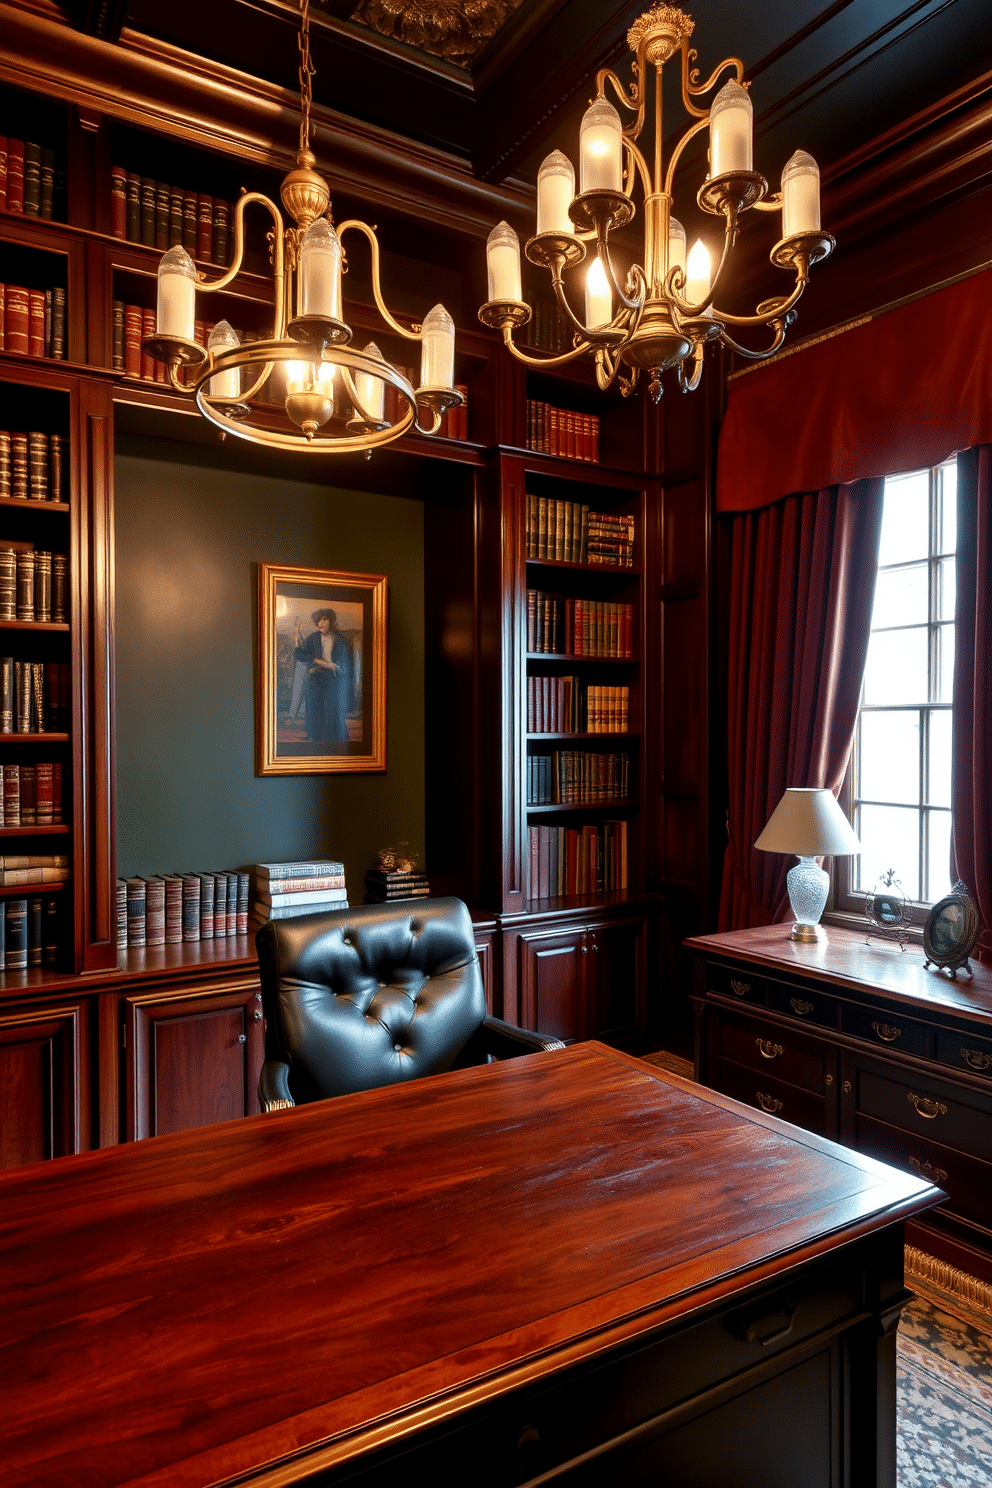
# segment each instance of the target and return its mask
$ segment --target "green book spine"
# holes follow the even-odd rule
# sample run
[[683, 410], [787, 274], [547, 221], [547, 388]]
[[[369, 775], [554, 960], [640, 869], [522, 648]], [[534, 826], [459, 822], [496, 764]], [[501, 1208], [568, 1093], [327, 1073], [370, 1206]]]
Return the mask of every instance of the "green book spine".
[[155, 247], [156, 225], [156, 184], [154, 180], [149, 178], [141, 178], [141, 242], [147, 246]]

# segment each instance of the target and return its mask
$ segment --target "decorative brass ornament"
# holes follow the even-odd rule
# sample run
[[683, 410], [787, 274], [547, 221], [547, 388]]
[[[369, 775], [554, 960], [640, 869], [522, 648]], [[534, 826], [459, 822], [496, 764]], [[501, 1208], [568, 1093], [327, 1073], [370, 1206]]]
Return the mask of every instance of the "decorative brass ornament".
[[459, 66], [468, 67], [519, 7], [523, 0], [360, 0], [350, 19], [368, 26], [379, 34], [390, 37]]
[[694, 23], [689, 16], [677, 8], [660, 4], [637, 18], [627, 33], [627, 46], [632, 51], [637, 52], [643, 39], [646, 60], [653, 65], [658, 65], [669, 59], [694, 30]]

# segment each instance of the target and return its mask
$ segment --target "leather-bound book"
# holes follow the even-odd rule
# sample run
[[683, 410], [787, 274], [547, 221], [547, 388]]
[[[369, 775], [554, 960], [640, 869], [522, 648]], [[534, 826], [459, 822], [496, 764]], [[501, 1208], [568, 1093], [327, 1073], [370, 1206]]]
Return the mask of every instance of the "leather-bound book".
[[66, 358], [66, 289], [56, 285], [52, 291], [52, 317], [50, 354], [53, 359], [62, 360]]
[[52, 353], [52, 340], [53, 292], [51, 289], [44, 291], [44, 355], [50, 357]]
[[5, 314], [5, 351], [11, 354], [27, 355], [29, 350], [29, 291], [25, 287], [7, 284], [6, 289]]
[[16, 676], [14, 658], [0, 656], [0, 733], [9, 734], [15, 732], [15, 720]]
[[43, 148], [41, 152], [40, 199], [40, 210], [39, 214], [42, 219], [49, 220], [53, 219], [55, 187], [55, 159], [53, 150]]
[[198, 199], [196, 193], [186, 192], [184, 196], [183, 221], [183, 231], [182, 242], [184, 247], [192, 258], [197, 256], [198, 208]]
[[0, 547], [0, 620], [11, 621], [16, 620], [16, 550], [5, 545]]
[[170, 187], [167, 183], [158, 181], [155, 185], [155, 247], [163, 252], [169, 245]]
[[212, 258], [214, 263], [226, 267], [228, 260], [228, 248], [229, 218], [230, 210], [228, 202], [217, 197], [213, 200], [212, 215]]
[[64, 767], [61, 761], [55, 761], [52, 765], [52, 824], [62, 824], [64, 820]]
[[124, 343], [125, 331], [125, 307], [123, 301], [115, 299], [112, 303], [112, 365], [115, 370], [123, 372], [125, 368]]
[[7, 294], [6, 295], [7, 287], [5, 283], [0, 282], [0, 353], [6, 349], [5, 310]]
[[35, 820], [37, 825], [54, 825], [53, 796], [53, 776], [54, 766], [52, 762], [38, 762], [35, 766]]
[[[141, 312], [141, 335], [143, 340], [154, 336], [156, 329], [156, 315], [154, 310], [146, 309]], [[140, 374], [142, 379], [154, 382], [156, 365], [155, 359], [142, 349]]]
[[22, 826], [30, 826], [37, 825], [36, 810], [36, 766], [29, 764], [22, 764], [20, 770], [20, 809]]
[[197, 233], [197, 245], [195, 257], [201, 261], [209, 263], [212, 259], [213, 209], [213, 197], [201, 193], [198, 198]]
[[128, 946], [144, 946], [146, 942], [146, 885], [143, 879], [135, 877], [126, 879], [127, 939]]
[[55, 502], [64, 502], [68, 500], [69, 484], [66, 466], [67, 444], [65, 436], [52, 433], [49, 437], [49, 500]]
[[32, 697], [32, 723], [33, 731], [46, 732], [50, 727], [46, 709], [45, 684], [45, 665], [41, 662], [30, 662]]
[[146, 901], [145, 924], [145, 943], [149, 946], [161, 946], [165, 944], [165, 883], [161, 877], [145, 878]]
[[200, 896], [201, 886], [199, 877], [194, 873], [182, 875], [182, 937], [184, 942], [200, 941]]
[[180, 188], [170, 187], [169, 204], [169, 224], [168, 243], [170, 247], [182, 244], [183, 237], [184, 193]]
[[212, 940], [214, 935], [215, 892], [216, 884], [214, 874], [203, 873], [199, 875], [201, 888], [200, 893], [200, 940]]
[[43, 550], [35, 552], [34, 559], [34, 606], [35, 618], [38, 622], [47, 623], [51, 621], [51, 590], [52, 552]]
[[28, 439], [26, 434], [19, 432], [12, 432], [10, 436], [11, 446], [11, 498], [27, 500], [29, 488], [29, 468]]
[[31, 705], [32, 690], [31, 663], [17, 660], [15, 664], [15, 732], [25, 734], [32, 732]]
[[52, 895], [45, 898], [43, 902], [42, 921], [42, 959], [44, 965], [52, 966], [57, 965], [60, 947], [60, 926], [61, 922], [58, 896]]
[[45, 356], [45, 291], [32, 289], [28, 291], [29, 302], [28, 347], [29, 355], [40, 358]]
[[27, 900], [27, 962], [29, 966], [42, 964], [42, 922], [43, 918], [42, 899], [38, 897], [32, 897]]
[[124, 345], [125, 371], [127, 376], [137, 378], [141, 376], [142, 311], [140, 306], [126, 305], [124, 315], [125, 336]]
[[8, 142], [5, 136], [0, 135], [0, 209], [7, 209], [7, 181], [8, 159]]
[[41, 159], [41, 148], [38, 143], [27, 141], [24, 144], [24, 169], [23, 208], [24, 214], [38, 217], [40, 213]]
[[7, 210], [13, 213], [24, 213], [25, 146], [23, 141], [11, 138], [8, 141], [7, 183]]
[[8, 971], [27, 968], [27, 898], [8, 899], [5, 908], [4, 968]]
[[0, 498], [10, 498], [11, 472], [10, 468], [11, 456], [11, 437], [9, 431], [0, 430]]
[[156, 205], [156, 183], [152, 178], [141, 177], [141, 242], [147, 246], [155, 247]]
[[127, 174], [123, 166], [111, 166], [111, 233], [115, 238], [126, 240], [127, 234]]
[[137, 173], [127, 172], [126, 177], [126, 240], [134, 242], [141, 242], [141, 178]]
[[48, 500], [48, 437], [44, 432], [31, 431], [28, 435], [29, 499], [43, 501]]
[[8, 764], [3, 766], [3, 824], [8, 827], [21, 826], [20, 807], [20, 766]]
[[56, 623], [66, 623], [68, 616], [68, 559], [65, 554], [53, 553], [51, 561], [51, 620]]

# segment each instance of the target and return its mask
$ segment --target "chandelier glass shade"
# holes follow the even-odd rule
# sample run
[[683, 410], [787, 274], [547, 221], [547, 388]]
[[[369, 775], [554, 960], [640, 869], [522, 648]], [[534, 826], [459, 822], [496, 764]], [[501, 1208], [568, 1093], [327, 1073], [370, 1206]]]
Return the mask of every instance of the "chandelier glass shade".
[[[674, 368], [684, 392], [699, 386], [706, 343], [718, 340], [742, 356], [762, 360], [780, 349], [813, 264], [831, 253], [836, 240], [820, 226], [819, 171], [811, 156], [797, 150], [783, 171], [781, 192], [770, 195], [768, 182], [752, 165], [752, 109], [741, 60], [729, 57], [702, 83], [689, 42], [694, 23], [682, 11], [661, 4], [642, 15], [628, 33], [633, 79], [628, 87], [608, 68], [597, 73], [596, 95], [582, 119], [579, 144], [579, 191], [571, 161], [557, 149], [544, 160], [537, 179], [537, 230], [523, 248], [528, 261], [548, 270], [557, 306], [573, 341], [570, 351], [544, 356], [520, 349], [512, 338], [532, 317], [522, 293], [520, 243], [514, 230], [503, 221], [491, 233], [487, 244], [488, 299], [478, 313], [484, 324], [501, 332], [509, 352], [528, 365], [549, 368], [592, 355], [601, 390], [618, 381], [625, 396], [633, 392], [643, 372], [655, 401], [661, 396], [663, 371]], [[771, 251], [771, 262], [794, 276], [790, 292], [758, 304], [753, 314], [737, 315], [716, 307], [716, 297], [725, 287], [743, 213], [750, 210], [781, 213], [781, 236]], [[709, 171], [695, 198], [702, 212], [723, 219], [723, 243], [716, 269], [701, 239], [687, 253], [686, 232], [673, 213], [673, 178], [688, 142], [709, 129]], [[663, 157], [662, 68], [677, 53], [681, 53], [681, 101], [690, 121], [665, 161]], [[624, 276], [617, 271], [609, 237], [634, 219], [636, 184], [641, 183], [643, 230], [640, 258]], [[572, 309], [565, 291], [564, 273], [584, 264], [585, 298], [581, 316]], [[759, 348], [740, 344], [731, 330], [767, 330], [771, 338]], [[650, 115], [653, 119], [653, 160], [637, 145]], [[707, 108], [697, 101], [712, 93], [725, 73], [731, 72]]]
[[[144, 351], [166, 364], [170, 386], [193, 399], [202, 414], [224, 432], [260, 445], [318, 453], [370, 451], [409, 432], [438, 433], [444, 413], [465, 400], [454, 386], [455, 325], [442, 305], [433, 306], [421, 325], [403, 326], [388, 310], [381, 291], [379, 248], [374, 228], [355, 218], [334, 226], [330, 211], [330, 191], [309, 148], [313, 66], [310, 59], [308, 0], [301, 0], [300, 47], [301, 127], [297, 165], [281, 182], [280, 200], [293, 225], [287, 226], [277, 204], [261, 193], [243, 191], [233, 210], [233, 256], [227, 272], [209, 281], [182, 246], [172, 246], [159, 261], [156, 334], [143, 342]], [[196, 296], [225, 290], [240, 273], [244, 258], [246, 210], [257, 205], [270, 215], [269, 242], [274, 304], [271, 335], [243, 342], [226, 319], [215, 324], [204, 347], [195, 340]], [[420, 385], [384, 357], [374, 341], [358, 350], [343, 313], [342, 274], [347, 270], [343, 242], [347, 234], [364, 236], [370, 248], [372, 291], [378, 311], [389, 332], [420, 346]]]

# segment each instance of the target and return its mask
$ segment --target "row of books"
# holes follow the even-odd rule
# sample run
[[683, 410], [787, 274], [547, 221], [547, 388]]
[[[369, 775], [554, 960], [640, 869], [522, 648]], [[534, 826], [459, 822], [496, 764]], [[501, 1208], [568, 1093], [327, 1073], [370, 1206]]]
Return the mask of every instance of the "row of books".
[[365, 879], [365, 902], [392, 902], [405, 899], [427, 897], [430, 893], [429, 881], [424, 873], [414, 870], [390, 870], [375, 869], [367, 871]]
[[65, 187], [64, 172], [57, 183], [54, 151], [34, 142], [0, 136], [0, 208], [13, 213], [28, 215], [51, 220], [55, 212], [55, 197], [64, 195]]
[[527, 649], [529, 653], [624, 659], [633, 657], [633, 605], [625, 603], [555, 597], [541, 591], [527, 590]]
[[0, 827], [38, 826], [62, 824], [65, 820], [63, 799], [64, 767], [62, 762], [41, 761], [31, 764], [0, 764]]
[[43, 854], [37, 855], [17, 854], [0, 856], [0, 887], [65, 883], [71, 879], [71, 873], [68, 854]]
[[20, 970], [32, 966], [57, 964], [61, 947], [64, 919], [58, 894], [40, 897], [0, 899], [0, 966], [5, 970]]
[[556, 302], [536, 294], [530, 289], [524, 291], [524, 299], [531, 309], [531, 318], [524, 330], [524, 344], [529, 347], [559, 354], [572, 349], [572, 335]]
[[629, 791], [629, 756], [623, 752], [603, 753], [575, 750], [558, 750], [548, 754], [531, 754], [527, 761], [527, 802], [528, 806], [545, 805], [586, 805], [626, 799]]
[[255, 885], [255, 914], [261, 921], [285, 919], [348, 907], [343, 863], [336, 860], [302, 860], [289, 862], [255, 864], [253, 870]]
[[34, 550], [30, 543], [0, 540], [0, 620], [66, 623], [68, 611], [68, 560], [66, 555]]
[[225, 266], [228, 261], [229, 229], [233, 214], [231, 204], [226, 200], [190, 191], [129, 172], [119, 165], [111, 167], [111, 233], [116, 238], [143, 244], [163, 251], [180, 243], [194, 259]]
[[234, 871], [173, 874], [145, 877], [119, 878], [116, 882], [117, 948], [164, 945], [224, 938], [247, 933], [250, 877], [248, 873]]
[[71, 718], [71, 668], [69, 662], [38, 662], [16, 660], [11, 657], [0, 657], [0, 734], [63, 733], [68, 732]]
[[573, 897], [579, 895], [621, 891], [627, 888], [627, 823], [623, 821], [608, 821], [595, 824], [588, 824], [579, 829], [550, 826], [529, 826], [530, 893], [532, 898]]
[[[456, 391], [461, 392], [465, 400], [459, 407], [449, 409], [442, 415], [441, 424], [438, 434], [442, 437], [455, 440], [467, 441], [469, 437], [468, 418], [468, 389], [466, 385], [460, 383], [455, 385]], [[416, 378], [413, 385], [416, 386]]]
[[532, 734], [545, 733], [594, 733], [601, 734], [626, 733], [629, 729], [629, 686], [586, 685], [577, 676], [528, 676], [527, 681], [527, 732]]
[[563, 458], [595, 463], [599, 462], [600, 416], [561, 408], [540, 400], [528, 399], [526, 406], [526, 447], [531, 450]]
[[38, 431], [21, 432], [0, 430], [0, 498], [65, 502], [68, 498], [68, 440], [66, 436]]
[[634, 554], [634, 519], [632, 515], [592, 512], [587, 504], [565, 501], [528, 494], [526, 509], [526, 545], [528, 558], [625, 567], [632, 567]]
[[65, 322], [66, 292], [61, 286], [46, 290], [30, 289], [22, 286], [0, 283], [0, 352], [65, 360], [66, 350]]

